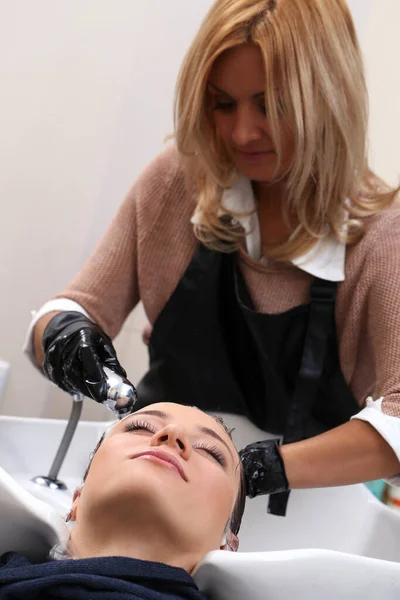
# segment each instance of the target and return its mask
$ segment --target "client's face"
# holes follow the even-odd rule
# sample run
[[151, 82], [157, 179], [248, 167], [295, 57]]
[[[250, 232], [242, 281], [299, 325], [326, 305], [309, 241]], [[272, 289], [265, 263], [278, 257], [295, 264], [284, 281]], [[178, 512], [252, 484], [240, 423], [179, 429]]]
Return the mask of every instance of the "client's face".
[[153, 530], [188, 551], [195, 547], [202, 553], [219, 548], [222, 536], [236, 499], [240, 483], [240, 460], [233, 444], [223, 427], [207, 414], [194, 408], [171, 403], [159, 403], [130, 415], [113, 426], [94, 457], [76, 509], [76, 519], [102, 519], [108, 512], [130, 525], [136, 521], [138, 529]]

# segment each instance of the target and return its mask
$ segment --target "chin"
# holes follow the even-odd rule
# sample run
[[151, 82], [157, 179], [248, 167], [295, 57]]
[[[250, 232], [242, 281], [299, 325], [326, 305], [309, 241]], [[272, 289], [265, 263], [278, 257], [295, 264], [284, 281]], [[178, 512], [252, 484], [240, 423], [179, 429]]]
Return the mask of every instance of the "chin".
[[278, 177], [275, 171], [276, 167], [276, 161], [275, 156], [273, 161], [269, 160], [263, 160], [253, 164], [240, 161], [235, 161], [236, 167], [239, 172], [244, 176], [254, 181], [260, 182], [271, 183]]
[[244, 176], [253, 181], [261, 183], [274, 183], [272, 182], [277, 179], [274, 171], [270, 169], [264, 169], [244, 167], [237, 164], [238, 171]]

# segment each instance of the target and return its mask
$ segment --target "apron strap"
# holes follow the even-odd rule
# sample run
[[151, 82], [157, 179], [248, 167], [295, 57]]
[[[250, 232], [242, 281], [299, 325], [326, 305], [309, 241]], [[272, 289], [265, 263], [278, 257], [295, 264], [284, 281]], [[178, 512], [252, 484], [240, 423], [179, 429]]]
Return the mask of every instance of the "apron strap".
[[[322, 376], [325, 360], [327, 341], [335, 325], [335, 304], [337, 289], [337, 283], [315, 278], [310, 289], [310, 308], [301, 364], [294, 390], [290, 409], [287, 420], [283, 437], [282, 444], [291, 443], [305, 439], [305, 425], [318, 392], [318, 385]], [[270, 495], [268, 507], [268, 513], [280, 516], [285, 516], [290, 491]]]

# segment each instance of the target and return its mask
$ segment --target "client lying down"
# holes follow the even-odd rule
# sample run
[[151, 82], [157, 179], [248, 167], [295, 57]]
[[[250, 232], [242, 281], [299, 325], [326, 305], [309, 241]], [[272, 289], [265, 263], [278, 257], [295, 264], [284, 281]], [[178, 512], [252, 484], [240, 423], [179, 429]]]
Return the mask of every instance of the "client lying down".
[[222, 423], [196, 408], [170, 403], [159, 403], [132, 414], [111, 426], [97, 445], [81, 486], [75, 492], [72, 508], [67, 518], [73, 524], [67, 548], [55, 547], [47, 563], [32, 564], [24, 557], [15, 553], [4, 554], [0, 560], [0, 598], [81, 599], [142, 599], [151, 600], [204, 599], [190, 575], [205, 553], [218, 549], [235, 551], [238, 546], [237, 535], [245, 505], [245, 485], [241, 461], [228, 432]]

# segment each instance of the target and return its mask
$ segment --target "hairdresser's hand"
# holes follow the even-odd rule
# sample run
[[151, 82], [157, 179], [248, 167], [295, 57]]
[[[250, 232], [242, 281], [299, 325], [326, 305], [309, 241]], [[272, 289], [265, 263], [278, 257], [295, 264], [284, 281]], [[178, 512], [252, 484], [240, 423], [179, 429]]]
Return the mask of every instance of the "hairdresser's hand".
[[136, 392], [134, 387], [126, 378], [126, 373], [118, 361], [115, 350], [110, 339], [98, 325], [88, 319], [82, 313], [65, 311], [54, 316], [48, 324], [43, 335], [43, 347], [45, 355], [43, 366], [44, 371], [48, 378], [63, 390], [71, 394], [80, 393], [102, 403], [107, 403], [108, 397], [107, 375], [104, 371], [105, 367], [113, 371], [122, 378], [124, 383], [132, 388], [131, 398], [120, 398], [113, 410], [121, 414], [130, 412], [136, 400]]
[[254, 443], [247, 446], [239, 453], [243, 464], [245, 475], [247, 488], [246, 493], [251, 498], [260, 495], [271, 494], [279, 492], [288, 491], [289, 485], [285, 471], [285, 467], [282, 458], [278, 449], [278, 440], [273, 439]]

